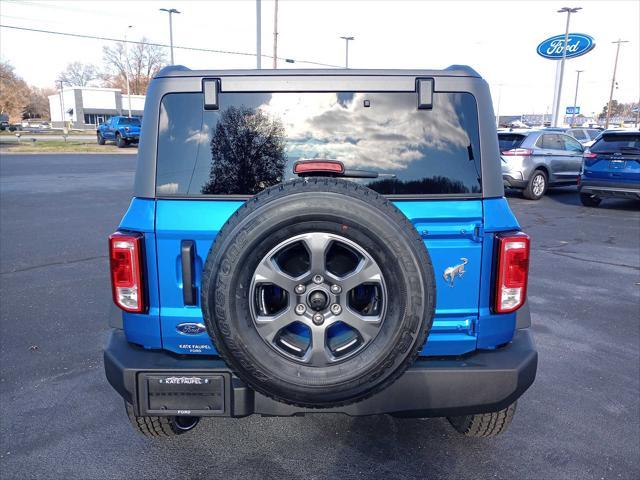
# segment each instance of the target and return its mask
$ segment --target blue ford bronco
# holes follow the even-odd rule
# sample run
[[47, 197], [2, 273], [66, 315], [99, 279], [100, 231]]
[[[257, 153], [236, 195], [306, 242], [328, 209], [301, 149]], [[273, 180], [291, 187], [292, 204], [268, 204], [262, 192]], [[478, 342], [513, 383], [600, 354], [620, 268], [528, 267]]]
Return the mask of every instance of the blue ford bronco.
[[537, 363], [526, 299], [530, 244], [504, 198], [498, 142], [488, 84], [470, 67], [453, 66], [443, 70], [315, 70], [193, 71], [183, 67], [167, 67], [151, 82], [146, 101], [133, 198], [116, 232], [108, 240], [115, 315], [104, 359], [107, 379], [124, 400], [127, 414], [135, 430], [152, 437], [174, 436], [193, 430], [201, 417], [288, 416], [310, 413], [387, 414], [403, 417], [447, 417], [456, 430], [468, 436], [491, 436], [503, 432], [512, 421], [517, 400], [534, 381]]

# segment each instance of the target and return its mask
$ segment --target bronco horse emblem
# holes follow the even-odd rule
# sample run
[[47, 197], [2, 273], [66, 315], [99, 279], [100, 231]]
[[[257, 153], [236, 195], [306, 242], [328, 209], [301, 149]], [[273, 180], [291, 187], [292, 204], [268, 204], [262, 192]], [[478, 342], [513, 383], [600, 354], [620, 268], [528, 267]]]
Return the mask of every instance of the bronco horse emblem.
[[462, 263], [454, 266], [448, 267], [444, 270], [443, 276], [444, 280], [449, 282], [449, 286], [452, 287], [454, 286], [454, 281], [456, 276], [463, 277], [465, 271], [464, 267], [468, 262], [468, 258], [460, 258]]

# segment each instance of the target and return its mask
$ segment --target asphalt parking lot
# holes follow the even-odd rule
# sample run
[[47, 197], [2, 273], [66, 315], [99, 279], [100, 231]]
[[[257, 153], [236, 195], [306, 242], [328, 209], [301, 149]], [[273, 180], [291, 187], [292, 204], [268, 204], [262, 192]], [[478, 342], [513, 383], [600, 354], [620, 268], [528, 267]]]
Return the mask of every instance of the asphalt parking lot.
[[537, 381], [521, 400], [510, 432], [496, 439], [474, 440], [457, 435], [444, 419], [412, 420], [381, 416], [364, 418], [330, 415], [284, 418], [206, 419], [192, 434], [170, 441], [153, 441], [137, 435], [129, 426], [121, 399], [104, 379], [101, 350], [108, 335], [107, 314], [110, 304], [105, 237], [114, 230], [129, 202], [136, 155], [4, 155], [0, 159], [0, 478], [45, 478], [301, 478], [521, 478], [640, 479], [640, 204], [628, 201], [608, 201], [595, 210], [581, 206], [574, 188], [553, 192], [537, 203], [514, 196], [509, 200], [524, 230], [533, 237], [529, 299], [540, 358]]

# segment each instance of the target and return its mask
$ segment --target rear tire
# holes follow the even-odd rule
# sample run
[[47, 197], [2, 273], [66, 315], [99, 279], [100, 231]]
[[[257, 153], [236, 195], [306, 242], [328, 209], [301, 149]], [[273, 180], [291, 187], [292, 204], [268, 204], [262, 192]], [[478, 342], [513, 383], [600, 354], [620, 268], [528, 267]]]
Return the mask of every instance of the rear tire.
[[581, 193], [580, 196], [580, 200], [583, 205], [589, 207], [598, 207], [602, 200], [601, 198], [594, 195]]
[[97, 135], [97, 141], [98, 145], [105, 145], [105, 140], [101, 133], [98, 132]]
[[541, 199], [544, 195], [547, 189], [547, 176], [544, 171], [540, 170], [533, 171], [533, 173], [526, 188], [524, 189], [523, 194], [525, 198], [532, 200], [537, 200]]
[[116, 134], [116, 139], [115, 137], [117, 147], [119, 148], [123, 148], [127, 146], [126, 140], [124, 140], [120, 134]]
[[135, 416], [132, 405], [126, 402], [125, 404], [127, 415], [134, 429], [141, 434], [148, 437], [161, 438], [173, 437], [184, 434], [194, 429], [199, 422], [200, 417], [169, 417], [147, 416]]
[[493, 437], [501, 434], [505, 432], [511, 423], [516, 410], [517, 402], [515, 402], [506, 408], [497, 412], [456, 417], [446, 417], [456, 431], [468, 437]]

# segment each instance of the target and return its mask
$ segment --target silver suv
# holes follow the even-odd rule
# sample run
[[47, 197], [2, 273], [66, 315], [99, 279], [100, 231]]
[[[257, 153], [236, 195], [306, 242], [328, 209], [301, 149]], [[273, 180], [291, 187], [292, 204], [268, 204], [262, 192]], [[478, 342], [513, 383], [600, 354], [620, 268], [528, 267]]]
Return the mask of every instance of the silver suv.
[[521, 189], [525, 197], [532, 200], [538, 200], [544, 195], [548, 187], [557, 186], [576, 185], [582, 164], [583, 146], [574, 138], [561, 132], [538, 130], [536, 131], [520, 131], [498, 132], [498, 138], [502, 161], [502, 174], [505, 187]]

